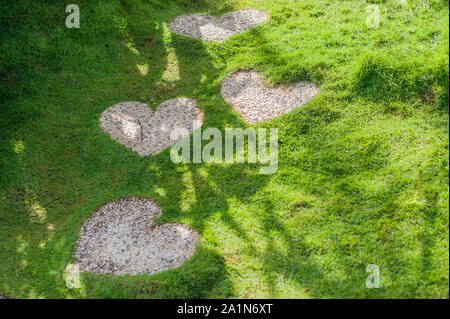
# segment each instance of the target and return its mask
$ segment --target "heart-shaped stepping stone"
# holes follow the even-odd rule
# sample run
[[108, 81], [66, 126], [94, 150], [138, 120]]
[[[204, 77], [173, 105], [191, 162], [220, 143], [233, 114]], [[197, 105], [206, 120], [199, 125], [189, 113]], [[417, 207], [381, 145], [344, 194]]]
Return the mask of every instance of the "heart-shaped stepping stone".
[[76, 261], [81, 271], [103, 274], [140, 274], [144, 273], [151, 274], [177, 267], [193, 255], [198, 241], [198, 234], [190, 228], [180, 224], [164, 224], [153, 228], [154, 220], [162, 214], [161, 208], [153, 200], [140, 198], [127, 198], [109, 203], [103, 206], [82, 226], [75, 255]]
[[176, 18], [170, 23], [170, 27], [173, 32], [184, 36], [197, 38], [202, 40], [222, 42], [232, 35], [241, 33], [255, 27], [268, 20], [269, 16], [264, 12], [256, 10], [240, 10], [228, 13], [220, 17], [215, 17], [204, 14], [193, 14], [183, 15]]
[[319, 89], [315, 84], [306, 82], [301, 82], [291, 86], [279, 86], [272, 88], [267, 86], [264, 81], [263, 77], [254, 71], [242, 71], [244, 70], [233, 73], [223, 80], [222, 84], [221, 93], [222, 97], [238, 111], [246, 121], [250, 123], [255, 123], [268, 120], [289, 112], [301, 106], [307, 102], [313, 97], [319, 93]]
[[196, 107], [196, 101], [192, 99], [182, 98], [165, 101], [156, 110], [152, 110], [148, 105], [137, 102], [126, 102], [114, 105], [105, 110], [101, 115], [100, 120], [100, 124], [103, 129], [110, 134], [112, 138], [135, 151], [141, 156], [154, 155], [159, 153], [174, 144], [177, 140], [171, 140], [170, 135], [173, 130], [177, 128], [182, 128], [186, 129], [191, 133], [196, 129], [200, 127], [203, 120], [202, 112]]

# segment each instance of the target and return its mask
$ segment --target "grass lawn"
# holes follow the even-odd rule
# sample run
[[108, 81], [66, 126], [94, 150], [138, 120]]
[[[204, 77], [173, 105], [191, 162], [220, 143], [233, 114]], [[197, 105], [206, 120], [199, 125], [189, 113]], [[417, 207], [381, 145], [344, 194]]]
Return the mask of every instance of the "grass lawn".
[[[307, 0], [238, 0], [232, 1], [194, 0], [78, 0], [81, 16], [81, 28], [68, 30], [65, 25], [67, 1], [41, 1], [21, 0], [0, 3], [0, 294], [15, 298], [272, 298], [449, 298], [449, 136], [449, 92], [449, 9], [448, 0], [368, 1]], [[279, 129], [279, 169], [275, 175], [261, 175], [256, 164], [173, 164], [168, 149], [156, 156], [141, 157], [113, 139], [99, 127], [99, 116], [108, 106], [125, 101], [141, 101], [155, 108], [162, 102], [179, 97], [195, 98], [205, 115], [204, 128], [251, 127], [220, 96], [220, 82], [236, 69], [253, 69], [262, 73], [272, 84], [311, 81], [320, 85], [321, 93], [301, 108], [259, 126]], [[164, 208], [159, 223], [178, 222], [192, 226], [202, 238], [194, 256], [178, 268], [154, 275], [104, 276], [82, 273], [82, 289], [67, 289], [64, 278], [65, 267], [73, 262], [78, 232], [88, 217], [106, 202], [132, 196], [152, 197]], [[218, 44], [171, 34], [167, 23], [180, 14], [202, 12], [217, 15], [243, 8], [263, 9], [271, 15], [269, 22]], [[380, 289], [367, 289], [365, 284], [368, 264], [378, 264], [382, 281]], [[377, 3], [382, 18], [378, 28], [366, 27], [367, 4]]]

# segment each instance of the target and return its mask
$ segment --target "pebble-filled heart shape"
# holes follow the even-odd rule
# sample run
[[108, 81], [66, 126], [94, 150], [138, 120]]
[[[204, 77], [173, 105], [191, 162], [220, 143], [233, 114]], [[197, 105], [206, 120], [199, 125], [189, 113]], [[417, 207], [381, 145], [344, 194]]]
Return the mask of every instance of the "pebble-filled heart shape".
[[220, 17], [216, 17], [205, 14], [193, 14], [183, 15], [176, 18], [170, 23], [170, 27], [173, 32], [184, 36], [196, 38], [201, 40], [222, 42], [232, 35], [241, 33], [255, 27], [268, 20], [269, 16], [265, 12], [257, 10], [241, 10], [228, 13]]
[[315, 84], [306, 82], [301, 82], [291, 86], [284, 86], [270, 87], [266, 85], [262, 76], [254, 71], [248, 71], [242, 70], [233, 73], [222, 81], [221, 96], [236, 109], [247, 122], [254, 123], [266, 121], [291, 111], [301, 106], [307, 102], [313, 97], [319, 93], [319, 89]]
[[151, 274], [178, 267], [194, 254], [196, 245], [198, 241], [198, 234], [189, 227], [179, 224], [164, 224], [155, 228], [152, 223], [161, 215], [162, 210], [153, 200], [133, 197], [107, 203], [94, 213], [92, 217], [87, 220], [81, 229], [75, 256], [80, 271], [90, 272], [100, 274]]
[[171, 140], [170, 135], [173, 130], [177, 128], [182, 128], [186, 129], [191, 133], [196, 129], [200, 127], [203, 121], [203, 115], [196, 105], [196, 101], [192, 99], [182, 98], [165, 101], [155, 111], [145, 104], [137, 102], [126, 102], [114, 105], [105, 110], [101, 115], [100, 120], [100, 125], [112, 138], [135, 151], [141, 156], [154, 155], [159, 153], [174, 144], [177, 140]]

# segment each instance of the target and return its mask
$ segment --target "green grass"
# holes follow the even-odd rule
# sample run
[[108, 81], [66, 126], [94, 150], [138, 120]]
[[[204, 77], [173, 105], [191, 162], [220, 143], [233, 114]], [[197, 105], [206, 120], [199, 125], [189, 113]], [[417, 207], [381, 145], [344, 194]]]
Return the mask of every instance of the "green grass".
[[[199, 1], [183, 0], [143, 0], [77, 1], [81, 12], [81, 29], [66, 29], [65, 1], [1, 1], [0, 12], [0, 293], [17, 298], [195, 298], [238, 297], [249, 298], [448, 298], [449, 271], [448, 202], [448, 87], [449, 67], [448, 0], [410, 0], [404, 7], [378, 1], [382, 17], [380, 28], [368, 29], [365, 23], [367, 1], [308, 0], [302, 1], [274, 0]], [[168, 150], [156, 156], [142, 158], [108, 136], [97, 124], [102, 111], [113, 104], [125, 101], [141, 101], [154, 107], [171, 98], [186, 97], [197, 99], [206, 116], [204, 127], [244, 127], [248, 126], [220, 96], [220, 81], [238, 68], [259, 70], [274, 84], [307, 80], [319, 83], [322, 93], [302, 108], [262, 125], [279, 128], [279, 171], [273, 175], [259, 175], [259, 166], [247, 164], [172, 164]], [[145, 196], [155, 199], [164, 209], [159, 222], [181, 222], [196, 228], [202, 239], [194, 257], [176, 269], [151, 276], [102, 276], [82, 273], [82, 290], [67, 289], [63, 276], [66, 266], [72, 263], [79, 228], [96, 209], [106, 202], [129, 196]], [[217, 14], [248, 7], [269, 11], [271, 20], [257, 28], [231, 38], [221, 44], [207, 43], [169, 33], [167, 22], [181, 14], [200, 12]], [[365, 286], [367, 264], [380, 266], [382, 288], [369, 290]], [[148, 63], [149, 73], [143, 76], [136, 66]]]

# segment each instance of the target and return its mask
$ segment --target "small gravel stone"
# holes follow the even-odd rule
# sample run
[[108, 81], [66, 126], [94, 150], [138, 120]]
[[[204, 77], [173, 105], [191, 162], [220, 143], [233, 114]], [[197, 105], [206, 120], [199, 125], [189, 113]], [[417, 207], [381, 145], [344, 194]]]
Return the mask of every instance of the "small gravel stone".
[[256, 10], [240, 10], [228, 13], [220, 17], [215, 17], [204, 14], [193, 14], [183, 15], [176, 18], [170, 23], [170, 27], [173, 32], [184, 36], [196, 38], [201, 40], [222, 42], [232, 35], [241, 33], [255, 27], [268, 20], [269, 16], [265, 12]]
[[233, 73], [223, 80], [221, 92], [222, 97], [238, 111], [246, 121], [250, 123], [255, 123], [269, 120], [276, 117], [289, 112], [303, 105], [313, 97], [319, 93], [319, 89], [315, 84], [306, 82], [301, 82], [291, 86], [278, 86], [274, 88], [268, 87], [265, 83], [263, 77], [258, 73], [254, 71], [246, 71], [242, 70]]
[[174, 144], [177, 140], [171, 141], [170, 136], [171, 132], [176, 128], [182, 128], [186, 129], [191, 133], [196, 129], [200, 127], [203, 121], [203, 115], [196, 105], [196, 101], [192, 99], [182, 98], [165, 101], [155, 111], [146, 105], [138, 102], [126, 102], [114, 105], [105, 110], [101, 115], [100, 120], [101, 127], [114, 139], [120, 143], [130, 148], [142, 156], [155, 155]]
[[144, 273], [151, 274], [178, 267], [194, 254], [196, 245], [198, 241], [198, 234], [190, 228], [180, 224], [164, 224], [153, 228], [154, 221], [161, 215], [162, 210], [153, 200], [141, 198], [127, 198], [109, 203], [103, 206], [82, 226], [75, 255], [76, 259], [81, 271], [103, 274], [140, 274]]

